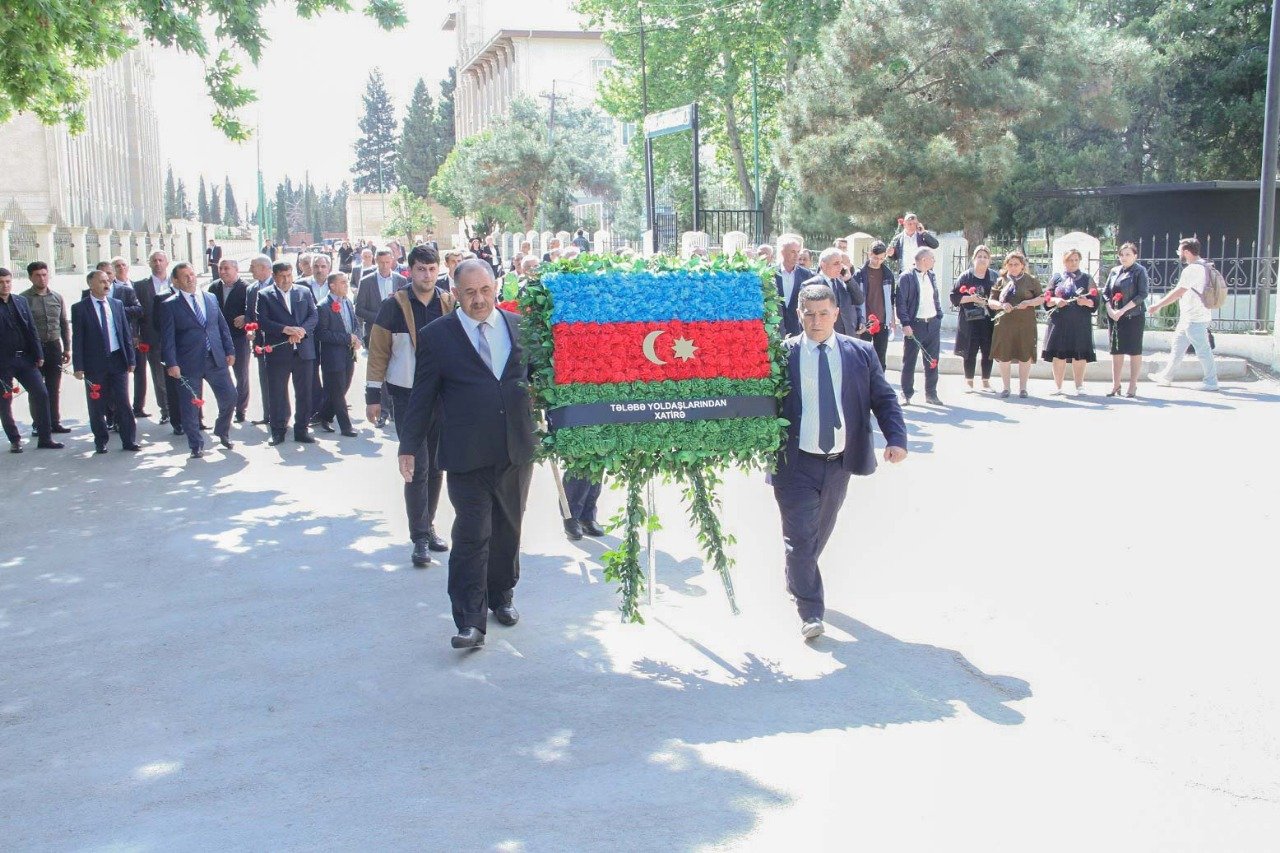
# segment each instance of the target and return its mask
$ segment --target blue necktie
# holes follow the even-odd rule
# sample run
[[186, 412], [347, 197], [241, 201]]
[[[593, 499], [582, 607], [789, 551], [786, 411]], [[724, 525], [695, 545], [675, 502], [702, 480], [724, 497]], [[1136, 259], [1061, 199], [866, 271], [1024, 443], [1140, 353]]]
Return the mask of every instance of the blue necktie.
[[830, 366], [827, 356], [828, 345], [824, 343], [818, 345], [818, 376], [819, 418], [818, 447], [824, 453], [831, 453], [835, 445], [835, 431], [841, 425]]
[[105, 311], [105, 302], [101, 300], [95, 300], [98, 308], [103, 335], [104, 346], [109, 356], [112, 351], [111, 344], [111, 336]]

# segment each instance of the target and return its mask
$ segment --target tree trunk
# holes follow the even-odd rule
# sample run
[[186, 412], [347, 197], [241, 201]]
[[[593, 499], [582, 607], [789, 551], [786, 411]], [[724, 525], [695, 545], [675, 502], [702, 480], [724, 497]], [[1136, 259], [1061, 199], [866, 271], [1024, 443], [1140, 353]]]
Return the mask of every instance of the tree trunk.
[[775, 209], [781, 182], [781, 173], [775, 166], [769, 169], [762, 192], [763, 198], [761, 225], [762, 233], [759, 237], [763, 240], [769, 239], [774, 230]]
[[[965, 221], [963, 224], [963, 233], [968, 245], [968, 252], [971, 256], [976, 247], [984, 242], [986, 232], [985, 223], [974, 221]], [[996, 261], [993, 257], [993, 266]]]
[[746, 163], [732, 95], [730, 95], [723, 100], [723, 107], [726, 134], [742, 196], [748, 209], [756, 209], [757, 205], [752, 177]]

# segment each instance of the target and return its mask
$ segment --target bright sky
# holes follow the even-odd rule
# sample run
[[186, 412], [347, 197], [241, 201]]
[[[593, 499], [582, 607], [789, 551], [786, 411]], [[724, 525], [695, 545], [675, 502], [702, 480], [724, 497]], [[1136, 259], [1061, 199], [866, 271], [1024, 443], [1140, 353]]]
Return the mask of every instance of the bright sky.
[[[329, 14], [307, 21], [297, 19], [286, 4], [270, 6], [264, 17], [273, 38], [258, 69], [248, 67], [243, 80], [257, 89], [260, 101], [242, 113], [249, 124], [260, 121], [263, 172], [269, 197], [286, 172], [299, 182], [308, 170], [313, 183], [335, 187], [349, 176], [358, 121], [363, 111], [362, 96], [371, 68], [380, 66], [400, 121], [418, 78], [423, 77], [436, 98], [439, 82], [456, 59], [454, 33], [440, 30], [447, 5], [441, 0], [411, 0], [405, 4], [411, 19], [407, 27], [388, 34], [362, 14]], [[210, 125], [211, 103], [205, 93], [202, 64], [190, 56], [158, 48], [153, 51], [156, 72], [155, 93], [163, 157], [186, 182], [194, 205], [199, 174], [216, 183], [229, 174], [242, 212], [246, 201], [253, 207], [256, 190], [257, 142], [232, 143]]]

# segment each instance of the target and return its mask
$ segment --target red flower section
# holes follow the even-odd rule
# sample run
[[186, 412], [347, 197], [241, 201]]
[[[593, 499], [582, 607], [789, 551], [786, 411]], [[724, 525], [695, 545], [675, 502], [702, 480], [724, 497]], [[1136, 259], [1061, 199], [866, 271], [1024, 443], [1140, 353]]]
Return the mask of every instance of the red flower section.
[[866, 331], [868, 334], [875, 335], [881, 331], [882, 326], [879, 317], [875, 314], [870, 314], [866, 326]]
[[204, 400], [201, 398], [193, 398], [192, 403], [198, 408], [204, 406]]
[[249, 322], [244, 325], [244, 330], [248, 333], [256, 332], [259, 328], [259, 324], [255, 322]]
[[341, 307], [339, 303], [335, 302], [330, 302], [332, 312], [336, 314], [341, 314]]
[[497, 303], [499, 309], [511, 312], [519, 313], [518, 300], [505, 300]]
[[100, 392], [96, 391], [91, 391], [89, 395], [90, 399], [97, 400], [101, 398]]
[[151, 349], [150, 344], [143, 342], [137, 343], [136, 349], [140, 352], [144, 354], [148, 353]]
[[722, 378], [742, 379], [767, 378], [770, 374], [767, 336], [762, 321], [664, 322], [556, 324], [553, 329], [556, 384], [624, 382]]

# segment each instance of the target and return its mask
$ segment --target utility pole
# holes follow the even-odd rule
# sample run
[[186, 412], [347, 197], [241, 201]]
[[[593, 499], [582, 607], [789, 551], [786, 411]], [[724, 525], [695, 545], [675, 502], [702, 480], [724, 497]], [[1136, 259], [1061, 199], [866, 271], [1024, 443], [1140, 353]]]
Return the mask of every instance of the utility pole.
[[[1280, 139], [1280, 0], [1273, 0], [1268, 59], [1268, 72], [1265, 103], [1260, 190], [1258, 234], [1256, 244], [1258, 277], [1258, 300], [1259, 318], [1264, 321], [1272, 314], [1268, 305], [1272, 283], [1272, 257], [1277, 253], [1273, 238], [1275, 231], [1277, 158]], [[1273, 364], [1280, 367], [1280, 322], [1272, 329], [1275, 342]], [[1280, 317], [1280, 312], [1272, 317]]]
[[656, 253], [657, 249], [655, 198], [653, 183], [653, 159], [652, 142], [645, 129], [645, 119], [649, 112], [647, 79], [646, 44], [646, 32], [644, 16], [644, 0], [638, 0], [641, 78], [642, 88], [642, 112], [640, 129], [644, 138], [646, 228], [651, 236], [651, 244], [649, 250]]

